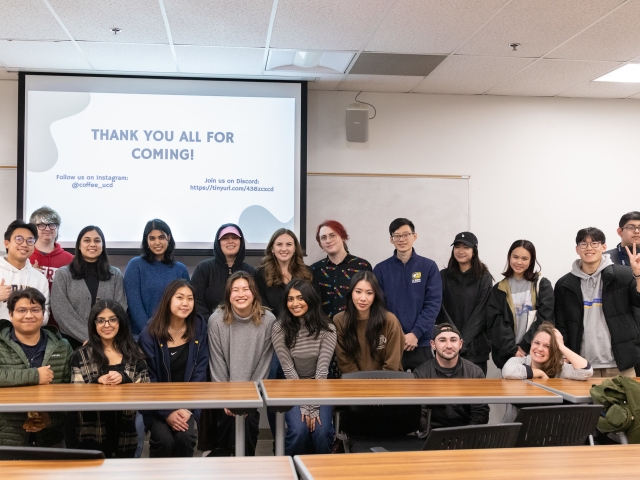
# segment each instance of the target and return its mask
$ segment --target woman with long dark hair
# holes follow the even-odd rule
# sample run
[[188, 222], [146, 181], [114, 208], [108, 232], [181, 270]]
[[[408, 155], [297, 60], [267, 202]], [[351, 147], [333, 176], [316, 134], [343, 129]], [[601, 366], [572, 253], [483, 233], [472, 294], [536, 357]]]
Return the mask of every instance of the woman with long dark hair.
[[461, 356], [479, 366], [486, 375], [487, 371], [487, 363], [491, 349], [487, 334], [487, 327], [486, 306], [491, 290], [493, 279], [487, 267], [479, 258], [477, 237], [472, 232], [462, 232], [455, 236], [447, 268], [440, 271], [442, 281], [443, 297], [441, 309], [435, 323], [453, 323], [460, 331], [463, 342]]
[[[225, 289], [224, 302], [209, 319], [208, 330], [210, 353], [209, 363], [211, 379], [216, 382], [257, 381], [267, 378], [273, 352], [271, 333], [275, 318], [271, 312], [263, 306], [253, 277], [248, 272], [238, 271], [229, 278]], [[234, 452], [235, 440], [235, 425], [233, 412], [225, 408], [218, 416], [217, 431], [220, 454]], [[247, 415], [245, 422], [245, 453], [249, 456], [254, 456], [259, 432], [260, 413], [256, 410]]]
[[179, 279], [189, 280], [189, 273], [184, 264], [176, 261], [173, 255], [175, 243], [170, 227], [163, 221], [158, 218], [148, 221], [145, 227], [141, 244], [141, 255], [130, 260], [125, 270], [124, 279], [124, 284], [132, 325], [132, 331], [135, 336], [140, 333], [154, 313], [167, 286], [173, 281]]
[[[273, 326], [272, 339], [273, 345], [287, 379], [327, 379], [329, 364], [335, 348], [336, 340], [336, 332], [334, 326], [320, 308], [320, 297], [309, 282], [294, 278], [286, 287], [282, 313]], [[303, 405], [294, 407], [285, 414], [287, 428], [285, 436], [285, 455], [295, 455], [309, 453], [330, 453], [333, 444], [334, 430], [332, 422], [332, 406]]]
[[[72, 374], [70, 382], [80, 384], [97, 383], [107, 385], [115, 385], [129, 383], [149, 383], [148, 373], [143, 353], [133, 340], [125, 310], [117, 301], [106, 299], [99, 299], [88, 314], [88, 340], [86, 344], [75, 351], [71, 361]], [[138, 444], [135, 422], [136, 411], [73, 412], [68, 415], [66, 427], [66, 446], [72, 448], [103, 450], [107, 458], [133, 458]]]
[[492, 287], [491, 293], [487, 304], [487, 320], [492, 346], [492, 361], [501, 369], [508, 359], [514, 356], [525, 357], [530, 348], [535, 333], [544, 321], [554, 322], [554, 292], [549, 280], [541, 276], [540, 271], [534, 271], [537, 263], [535, 247], [532, 242], [525, 240], [517, 240], [509, 248], [506, 267], [503, 273], [504, 279]]
[[[151, 382], [207, 382], [207, 373], [209, 353], [208, 348], [207, 323], [195, 310], [194, 292], [192, 286], [184, 279], [171, 281], [164, 291], [156, 312], [140, 335], [138, 342], [146, 356]], [[177, 409], [175, 410], [147, 411], [143, 412], [145, 426], [150, 432], [150, 457], [192, 457], [196, 441], [195, 427], [200, 414], [200, 410]]]
[[75, 256], [70, 264], [59, 269], [56, 273], [52, 288], [52, 295], [51, 306], [62, 334], [70, 343], [73, 348], [77, 348], [89, 338], [89, 331], [87, 327], [87, 319], [92, 308], [98, 299], [116, 301], [126, 309], [127, 305], [122, 274], [118, 268], [110, 266], [106, 251], [106, 244], [104, 235], [100, 227], [89, 225], [81, 230], [77, 238], [75, 249]]
[[531, 349], [525, 357], [511, 357], [502, 368], [502, 376], [506, 379], [525, 379], [538, 378], [542, 379], [555, 378], [562, 378], [585, 381], [593, 375], [593, 369], [587, 360], [571, 350], [564, 343], [562, 335], [550, 322], [543, 322], [537, 330], [531, 344]]
[[383, 293], [373, 272], [361, 271], [353, 275], [347, 297], [347, 303], [345, 311], [339, 313], [334, 318], [337, 336], [336, 353], [339, 368], [342, 373], [358, 371], [381, 370], [402, 371], [401, 360], [404, 348], [404, 335], [397, 317], [385, 309]]

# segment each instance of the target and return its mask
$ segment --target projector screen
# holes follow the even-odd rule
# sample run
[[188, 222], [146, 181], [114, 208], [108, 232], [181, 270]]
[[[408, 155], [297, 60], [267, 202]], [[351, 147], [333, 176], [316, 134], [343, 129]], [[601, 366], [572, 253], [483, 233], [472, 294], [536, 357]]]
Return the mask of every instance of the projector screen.
[[264, 250], [272, 232], [281, 227], [292, 229], [298, 236], [304, 248], [306, 151], [306, 82], [221, 81], [215, 80], [81, 76], [24, 73], [20, 75], [21, 95], [21, 129], [23, 154], [19, 161], [18, 207], [26, 220], [36, 208], [46, 205], [57, 211], [63, 220], [58, 242], [65, 248], [73, 248], [80, 229], [88, 225], [97, 225], [103, 230], [109, 250], [139, 248], [146, 221], [155, 218], [163, 219], [171, 227], [176, 246], [183, 253], [199, 253], [212, 248], [215, 232], [222, 223], [237, 223], [243, 231], [248, 250]]

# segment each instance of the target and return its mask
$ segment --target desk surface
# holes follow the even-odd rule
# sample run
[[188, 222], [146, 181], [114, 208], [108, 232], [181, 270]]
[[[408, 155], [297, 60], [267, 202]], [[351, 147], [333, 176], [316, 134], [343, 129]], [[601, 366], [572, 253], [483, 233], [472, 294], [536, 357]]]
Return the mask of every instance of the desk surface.
[[640, 445], [593, 446], [504, 449], [457, 450], [390, 453], [373, 453], [338, 455], [316, 455], [296, 456], [294, 460], [301, 478], [306, 480], [384, 479], [392, 478], [399, 479], [445, 478], [449, 480], [475, 480], [576, 479], [580, 480], [614, 478], [638, 478], [638, 459], [640, 455]]
[[72, 480], [76, 479], [107, 480], [156, 480], [169, 478], [180, 479], [253, 479], [297, 479], [291, 457], [244, 457], [240, 458], [164, 458], [88, 460], [28, 461], [0, 461], [0, 469], [3, 480]]
[[310, 404], [323, 405], [436, 404], [449, 403], [466, 404], [489, 403], [562, 403], [562, 397], [527, 382], [497, 379], [332, 379], [328, 380], [262, 380], [261, 384], [265, 403], [269, 406], [286, 406]]
[[0, 388], [0, 412], [49, 411], [123, 410], [186, 408], [257, 408], [264, 406], [255, 382], [190, 382], [188, 383], [156, 383], [113, 385], [89, 384], [59, 384], [22, 387]]
[[[583, 381], [579, 381], [557, 378], [553, 378], [545, 380], [538, 379], [526, 380], [533, 385], [539, 386], [551, 392], [559, 395], [564, 399], [572, 403], [593, 403], [590, 394], [590, 390], [593, 386], [598, 385], [609, 378], [596, 377]], [[635, 377], [634, 380], [640, 382], [640, 377]]]

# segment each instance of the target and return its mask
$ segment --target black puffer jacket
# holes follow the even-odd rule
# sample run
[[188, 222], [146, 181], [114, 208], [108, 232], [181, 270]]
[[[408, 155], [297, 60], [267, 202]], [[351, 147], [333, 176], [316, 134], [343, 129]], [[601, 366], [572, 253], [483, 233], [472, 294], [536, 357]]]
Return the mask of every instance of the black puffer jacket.
[[[256, 269], [244, 262], [245, 254], [245, 239], [241, 229], [235, 224], [223, 224], [216, 233], [213, 249], [214, 253], [214, 257], [210, 259], [204, 260], [198, 264], [191, 278], [191, 282], [195, 290], [196, 302], [196, 310], [207, 321], [213, 312], [223, 300], [227, 279], [234, 273], [241, 270], [245, 271], [253, 275]], [[221, 249], [218, 238], [220, 230], [232, 226], [238, 229], [242, 236], [239, 250], [232, 267], [228, 266], [225, 256]]]
[[[622, 370], [630, 368], [640, 364], [640, 322], [634, 317], [633, 307], [640, 307], [640, 295], [636, 287], [636, 281], [630, 268], [619, 265], [610, 265], [601, 271], [602, 289], [602, 308], [611, 338], [613, 353], [618, 369]], [[584, 310], [580, 279], [570, 273], [561, 278], [555, 285], [555, 308], [556, 326], [563, 336], [567, 347], [576, 352], [580, 352], [584, 328], [583, 320]]]
[[[492, 360], [498, 368], [502, 368], [505, 363], [516, 354], [518, 347], [515, 336], [515, 326], [513, 302], [507, 293], [508, 281], [506, 278], [493, 287], [487, 305], [487, 315], [489, 335], [492, 346]], [[540, 282], [539, 291], [536, 290], [539, 272], [532, 282], [532, 299], [535, 303], [534, 307], [537, 311], [536, 319], [524, 336], [519, 346], [525, 353], [529, 353], [532, 341], [536, 331], [545, 320], [554, 323], [554, 295], [553, 288], [549, 280], [543, 277]]]

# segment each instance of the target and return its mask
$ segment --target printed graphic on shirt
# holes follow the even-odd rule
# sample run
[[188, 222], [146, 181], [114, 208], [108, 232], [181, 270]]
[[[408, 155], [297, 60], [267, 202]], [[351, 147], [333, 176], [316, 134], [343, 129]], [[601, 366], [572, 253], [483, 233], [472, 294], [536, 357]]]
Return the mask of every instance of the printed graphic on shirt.
[[420, 283], [421, 281], [421, 272], [413, 272], [412, 275], [412, 283]]
[[384, 335], [380, 335], [379, 342], [379, 346], [378, 344], [377, 350], [385, 349], [386, 348], [387, 340], [385, 336]]
[[512, 296], [514, 303], [515, 313], [517, 317], [524, 315], [528, 315], [529, 311], [533, 310], [530, 291], [525, 291], [527, 292], [523, 292], [512, 294]]
[[371, 271], [371, 267], [369, 263], [364, 260], [349, 254], [339, 265], [335, 265], [326, 258], [313, 266], [314, 270], [314, 278], [320, 290], [323, 311], [331, 318], [342, 311], [346, 309], [346, 295], [348, 291], [351, 279], [358, 271]]
[[55, 274], [58, 269], [57, 267], [51, 267], [45, 266], [41, 267], [37, 266], [37, 261], [33, 266], [44, 274], [47, 279], [50, 285], [53, 282]]
[[592, 300], [584, 299], [583, 302], [584, 309], [590, 309], [595, 307], [598, 308], [602, 308], [602, 287], [600, 287], [594, 298]]

